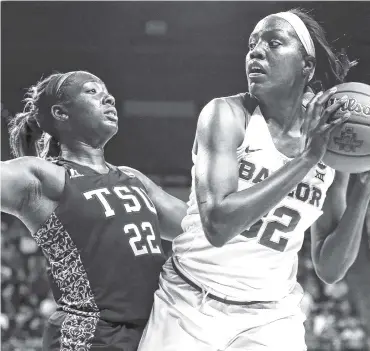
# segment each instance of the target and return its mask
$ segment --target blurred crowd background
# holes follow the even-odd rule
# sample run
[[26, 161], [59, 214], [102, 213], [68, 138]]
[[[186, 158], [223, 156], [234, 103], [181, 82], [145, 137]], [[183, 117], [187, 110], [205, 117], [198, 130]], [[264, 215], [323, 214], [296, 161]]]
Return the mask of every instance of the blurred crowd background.
[[[13, 220], [10, 225], [2, 221], [2, 232], [1, 285], [2, 293], [1, 302], [2, 308], [1, 315], [2, 351], [41, 351], [43, 327], [47, 318], [55, 310], [56, 306], [49, 290], [45, 267], [45, 259], [34, 242], [29, 236], [26, 229], [18, 220]], [[363, 351], [370, 350], [370, 340], [366, 323], [359, 312], [360, 307], [351, 291], [350, 283], [345, 280], [332, 285], [326, 285], [319, 280], [314, 272], [310, 252], [310, 241], [308, 235], [300, 254], [300, 262], [298, 278], [305, 291], [302, 305], [307, 316], [306, 327], [306, 341], [309, 351]], [[164, 243], [165, 248], [169, 251], [170, 247], [169, 243]]]
[[[1, 51], [2, 76], [1, 81], [1, 160], [10, 159], [6, 120], [22, 109], [21, 101], [26, 89], [42, 77], [55, 71], [88, 70], [102, 78], [116, 99], [120, 118], [118, 135], [107, 145], [107, 161], [119, 165], [127, 165], [141, 170], [175, 196], [187, 200], [190, 182], [191, 150], [198, 114], [203, 105], [214, 97], [230, 95], [248, 90], [244, 70], [244, 62], [249, 34], [258, 20], [268, 14], [298, 7], [309, 9], [318, 21], [324, 25], [329, 39], [338, 51], [345, 49], [351, 58], [360, 60], [358, 66], [350, 73], [348, 80], [370, 84], [370, 2], [253, 2], [249, 1], [201, 2], [144, 2], [6, 2], [1, 3], [2, 30]], [[316, 276], [311, 262], [309, 233], [300, 254], [299, 280], [306, 292], [302, 303], [307, 315], [306, 328], [306, 340], [310, 351], [370, 351], [370, 251], [365, 231], [358, 259], [344, 280], [332, 285], [325, 285]], [[1, 350], [39, 351], [44, 322], [56, 307], [50, 292], [46, 275], [44, 258], [22, 224], [11, 216], [1, 214]], [[164, 247], [169, 251], [171, 246], [164, 242]]]

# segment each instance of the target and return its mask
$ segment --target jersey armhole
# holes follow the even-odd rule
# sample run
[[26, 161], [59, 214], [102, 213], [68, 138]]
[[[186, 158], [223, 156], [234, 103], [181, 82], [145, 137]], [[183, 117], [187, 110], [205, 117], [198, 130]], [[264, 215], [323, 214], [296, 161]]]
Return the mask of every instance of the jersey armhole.
[[245, 131], [251, 119], [251, 117], [255, 110], [258, 106], [258, 103], [256, 99], [254, 98], [247, 92], [248, 93], [241, 94], [242, 102], [243, 108], [244, 106], [245, 120]]
[[[131, 179], [136, 179], [141, 185], [145, 190], [148, 195], [149, 193], [148, 188], [142, 180], [133, 172], [130, 169], [132, 169], [140, 173], [145, 177], [149, 178], [143, 174], [139, 171], [135, 169], [125, 166], [114, 166], [108, 163], [107, 163], [108, 165], [117, 169], [121, 172], [127, 176]], [[128, 167], [129, 169], [127, 169]]]
[[[240, 93], [239, 96], [240, 96], [242, 105], [244, 109], [243, 111], [245, 116], [245, 122], [244, 129], [246, 132], [246, 130], [251, 119], [251, 117], [255, 109], [257, 108], [258, 104], [257, 100], [254, 98], [247, 92], [248, 93]], [[192, 148], [192, 155], [193, 163], [195, 163], [194, 160], [197, 154], [197, 142], [195, 137], [195, 139]], [[244, 138], [241, 144], [238, 148], [239, 149], [243, 147], [245, 142]], [[225, 103], [229, 104], [229, 102], [225, 99]]]
[[244, 93], [240, 94], [241, 99], [242, 101], [243, 111], [245, 116], [244, 137], [242, 142], [238, 148], [238, 150], [245, 149], [247, 142], [248, 144], [248, 140], [246, 140], [246, 136], [247, 128], [251, 120], [251, 117], [258, 106], [258, 101], [254, 98], [247, 92], [248, 93]]

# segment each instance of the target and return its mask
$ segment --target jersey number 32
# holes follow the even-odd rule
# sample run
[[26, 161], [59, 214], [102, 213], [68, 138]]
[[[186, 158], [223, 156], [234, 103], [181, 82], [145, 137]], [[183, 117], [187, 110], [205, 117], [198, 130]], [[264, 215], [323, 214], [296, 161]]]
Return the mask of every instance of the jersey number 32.
[[[282, 235], [283, 233], [287, 233], [294, 231], [297, 225], [301, 218], [301, 216], [299, 212], [291, 208], [284, 206], [275, 209], [272, 215], [278, 218], [276, 220], [268, 221], [266, 226], [262, 230], [262, 226], [264, 223], [262, 219], [261, 219], [252, 226], [252, 228], [241, 233], [245, 237], [250, 239], [259, 236], [259, 243], [274, 250], [282, 252], [284, 251], [288, 243], [288, 239]], [[273, 239], [273, 235], [277, 232], [275, 231], [282, 233], [277, 239]], [[263, 232], [260, 234], [261, 229]]]

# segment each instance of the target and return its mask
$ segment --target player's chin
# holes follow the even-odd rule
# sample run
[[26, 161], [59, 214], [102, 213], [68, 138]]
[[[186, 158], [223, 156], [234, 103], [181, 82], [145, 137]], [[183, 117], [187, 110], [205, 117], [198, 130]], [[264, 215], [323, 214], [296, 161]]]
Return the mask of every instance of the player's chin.
[[249, 93], [258, 99], [258, 100], [273, 99], [281, 95], [279, 91], [282, 89], [287, 89], [286, 85], [276, 84], [270, 80], [262, 80], [258, 81], [248, 80]]
[[101, 126], [105, 129], [110, 130], [115, 130], [117, 133], [118, 129], [118, 120], [112, 120], [106, 119], [105, 121], [104, 119], [103, 126]]
[[112, 138], [118, 131], [118, 123], [116, 122], [108, 121], [104, 121], [99, 127], [101, 133], [104, 133], [108, 139]]
[[118, 130], [118, 124], [114, 126], [112, 126], [111, 131], [112, 138], [116, 133], [117, 135]]
[[249, 93], [257, 98], [262, 97], [266, 92], [266, 88], [264, 84], [260, 82], [248, 81], [248, 88]]

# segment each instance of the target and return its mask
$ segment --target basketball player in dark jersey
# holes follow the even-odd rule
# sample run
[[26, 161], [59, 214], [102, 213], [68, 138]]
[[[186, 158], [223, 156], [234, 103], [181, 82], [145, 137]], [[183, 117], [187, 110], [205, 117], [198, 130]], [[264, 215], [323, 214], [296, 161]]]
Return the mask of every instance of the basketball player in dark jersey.
[[[181, 232], [180, 223], [185, 214], [187, 206], [181, 201], [168, 194], [141, 173], [131, 168], [112, 166], [105, 161], [104, 146], [118, 131], [118, 118], [114, 100], [101, 80], [88, 72], [78, 71], [64, 74], [52, 74], [29, 89], [24, 112], [16, 115], [10, 125], [10, 140], [15, 159], [2, 163], [1, 174], [2, 210], [19, 218], [27, 227], [46, 257], [51, 287], [59, 308], [50, 318], [45, 329], [43, 350], [136, 350], [143, 329], [149, 316], [161, 268], [165, 260], [159, 236], [169, 239]], [[51, 161], [45, 159], [49, 146], [58, 146], [59, 156]]]

